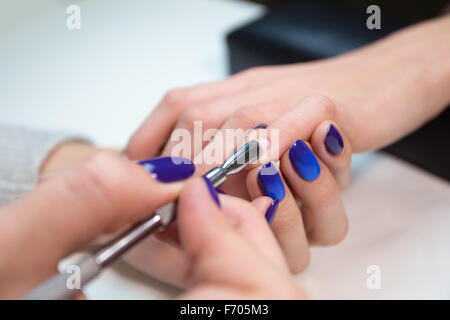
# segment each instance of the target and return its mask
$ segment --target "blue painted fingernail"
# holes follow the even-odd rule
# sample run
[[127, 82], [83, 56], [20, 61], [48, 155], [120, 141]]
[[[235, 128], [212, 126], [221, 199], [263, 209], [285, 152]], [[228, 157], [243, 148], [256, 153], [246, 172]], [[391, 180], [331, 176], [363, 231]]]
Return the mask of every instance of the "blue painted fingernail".
[[265, 214], [265, 217], [269, 225], [270, 225], [274, 218], [279, 205], [279, 201], [278, 199], [273, 201], [267, 210]]
[[172, 182], [183, 180], [189, 178], [193, 174], [195, 170], [195, 166], [189, 159], [178, 157], [161, 157], [151, 159], [143, 160], [137, 163], [140, 165], [155, 177], [158, 181], [167, 183]]
[[309, 148], [305, 142], [301, 140], [298, 140], [291, 145], [289, 152], [289, 157], [292, 164], [297, 173], [306, 181], [313, 181], [319, 176], [320, 172], [320, 166], [317, 159], [310, 148]]
[[226, 192], [225, 192], [219, 188], [215, 188], [216, 192], [220, 194], [226, 194]]
[[324, 141], [325, 146], [328, 152], [333, 155], [337, 155], [341, 153], [343, 149], [344, 145], [343, 140], [341, 135], [334, 125], [332, 123], [330, 126], [327, 134]]
[[221, 206], [220, 203], [215, 187], [214, 187], [209, 179], [205, 177], [203, 177], [204, 180], [207, 186], [209, 192], [211, 196], [215, 202], [219, 207]]
[[267, 162], [269, 163], [264, 164], [259, 171], [258, 176], [258, 181], [261, 188], [264, 194], [265, 195], [270, 197], [274, 200], [278, 200], [280, 201], [284, 198], [285, 194], [285, 187], [276, 167], [272, 162]]

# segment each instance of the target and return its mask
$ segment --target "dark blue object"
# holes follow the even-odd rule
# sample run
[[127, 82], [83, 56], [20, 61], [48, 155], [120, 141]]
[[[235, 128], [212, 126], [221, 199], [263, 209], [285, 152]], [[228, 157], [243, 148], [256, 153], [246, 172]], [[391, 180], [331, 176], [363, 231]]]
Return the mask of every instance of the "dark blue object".
[[215, 188], [217, 193], [224, 194], [225, 194], [227, 193], [222, 190], [223, 189], [217, 188]]
[[215, 187], [214, 187], [209, 179], [205, 177], [203, 177], [203, 178], [205, 182], [209, 192], [211, 196], [217, 205], [220, 207], [220, 201], [217, 194]]
[[154, 158], [140, 161], [138, 164], [145, 168], [148, 172], [152, 174], [158, 181], [167, 183], [172, 182], [183, 180], [189, 178], [195, 172], [195, 167], [191, 160], [185, 158], [179, 157], [161, 157], [159, 158]]
[[268, 162], [262, 166], [258, 174], [258, 181], [261, 188], [264, 194], [265, 195], [270, 197], [274, 200], [278, 200], [280, 201], [284, 198], [285, 194], [285, 187], [276, 167], [272, 162]]
[[328, 152], [333, 155], [338, 155], [342, 152], [344, 145], [342, 137], [339, 132], [333, 124], [330, 125], [330, 126], [327, 134], [324, 141], [325, 146]]
[[274, 218], [279, 205], [279, 200], [274, 200], [269, 207], [266, 212], [265, 217], [269, 225], [270, 225]]
[[292, 165], [296, 171], [304, 180], [309, 181], [313, 181], [319, 176], [320, 172], [320, 166], [317, 159], [310, 148], [302, 140], [298, 140], [293, 143], [289, 151], [289, 157]]

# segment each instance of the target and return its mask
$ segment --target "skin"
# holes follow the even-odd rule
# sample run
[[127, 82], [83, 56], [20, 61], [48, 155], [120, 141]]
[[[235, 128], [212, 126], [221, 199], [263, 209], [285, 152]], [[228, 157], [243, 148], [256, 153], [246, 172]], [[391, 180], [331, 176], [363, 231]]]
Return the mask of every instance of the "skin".
[[[253, 68], [220, 81], [170, 90], [132, 137], [125, 151], [128, 158], [137, 159], [159, 155], [171, 155], [177, 142], [169, 140], [172, 130], [185, 129], [192, 133], [194, 121], [202, 121], [203, 131], [214, 127], [223, 131], [232, 128], [248, 129], [258, 122], [264, 121], [269, 124], [268, 129], [280, 129], [279, 159], [270, 156], [267, 160], [280, 161], [282, 175], [286, 183], [286, 197], [282, 202], [273, 223], [272, 228], [286, 256], [292, 272], [300, 272], [307, 266], [309, 257], [309, 245], [331, 245], [342, 241], [347, 231], [347, 222], [339, 191], [347, 185], [350, 179], [351, 152], [365, 152], [383, 147], [408, 134], [439, 114], [450, 102], [450, 16], [446, 15], [402, 30], [373, 44], [340, 56], [318, 61], [279, 66], [268, 66]], [[286, 152], [296, 139], [302, 139], [310, 144], [321, 165], [321, 174], [315, 182], [305, 182], [294, 173]], [[221, 188], [228, 193], [247, 199], [262, 194], [256, 182], [257, 168], [246, 179], [245, 174], [229, 179]], [[335, 123], [344, 139], [345, 149], [340, 156], [332, 156], [325, 151], [323, 141], [330, 121]], [[127, 259], [130, 263], [155, 276], [156, 267], [147, 253], [143, 252]], [[203, 153], [213, 148], [217, 140], [204, 143]], [[211, 166], [201, 164], [196, 173], [205, 173]], [[300, 210], [295, 202], [299, 198], [303, 205]], [[172, 284], [181, 285], [183, 281], [169, 280]], [[202, 154], [193, 154], [194, 159], [202, 158]]]
[[[259, 197], [251, 203], [231, 196], [221, 196], [221, 209], [213, 201], [202, 179], [197, 178], [175, 183], [159, 183], [141, 167], [109, 152], [99, 152], [62, 173], [44, 181], [34, 190], [0, 209], [0, 298], [19, 298], [39, 283], [55, 273], [58, 261], [73, 252], [81, 249], [103, 234], [113, 232], [141, 219], [156, 208], [179, 195], [178, 227], [182, 246], [186, 251], [186, 258], [189, 262], [192, 275], [191, 287], [178, 298], [190, 299], [247, 299], [304, 298], [303, 292], [293, 282], [282, 253], [273, 235], [265, 222], [263, 213], [271, 201], [265, 197]], [[196, 200], [200, 197], [205, 200], [200, 203]], [[77, 299], [83, 299], [84, 295], [78, 295]]]
[[[339, 191], [349, 183], [351, 153], [373, 150], [389, 144], [409, 133], [439, 114], [450, 102], [450, 58], [450, 17], [444, 16], [403, 30], [373, 44], [341, 56], [319, 61], [289, 65], [254, 68], [220, 81], [170, 91], [132, 137], [124, 153], [131, 159], [141, 159], [162, 154], [169, 155], [175, 144], [167, 140], [176, 127], [192, 131], [194, 120], [202, 120], [203, 129], [249, 128], [257, 122], [266, 121], [270, 128], [278, 128], [283, 133], [279, 149], [281, 173], [286, 185], [286, 197], [282, 202], [272, 225], [272, 229], [287, 259], [291, 272], [299, 272], [307, 266], [309, 258], [309, 245], [328, 245], [337, 243], [343, 239], [347, 231], [347, 223]], [[180, 248], [179, 239], [174, 239], [175, 225], [164, 243], [150, 238], [129, 253], [125, 259], [133, 265], [159, 279], [178, 286], [188, 286], [192, 281], [190, 263]], [[287, 156], [288, 147], [297, 139], [307, 141], [318, 158], [321, 166], [321, 175], [313, 182], [304, 181], [294, 172]], [[231, 179], [224, 187], [225, 191], [249, 200], [262, 194], [256, 180], [258, 168], [254, 168], [247, 173]], [[81, 160], [72, 145], [64, 145], [50, 157], [42, 171], [43, 179], [56, 175], [72, 163], [70, 155], [64, 162], [60, 154], [74, 152], [74, 163]], [[332, 156], [324, 150], [323, 140], [330, 122], [334, 122], [344, 139], [344, 151], [338, 156]], [[94, 147], [84, 146], [83, 154], [96, 151]], [[197, 175], [207, 170], [208, 166], [198, 166]], [[302, 201], [301, 211], [296, 204], [296, 198]], [[212, 148], [205, 142], [205, 149]], [[166, 268], [171, 264], [178, 268]]]
[[[281, 168], [287, 167], [291, 168], [284, 176], [285, 182], [286, 194], [280, 205], [271, 227], [289, 264], [290, 271], [296, 273], [306, 268], [309, 262], [309, 243], [324, 245], [330, 245], [338, 242], [346, 236], [348, 225], [345, 210], [340, 195], [338, 183], [333, 174], [341, 178], [341, 183], [347, 183], [350, 177], [351, 148], [347, 138], [343, 134], [344, 148], [340, 155], [334, 156], [327, 152], [323, 142], [331, 122], [326, 120], [313, 131], [310, 147], [317, 156], [321, 155], [323, 160], [319, 160], [321, 167], [321, 173], [315, 181], [309, 182], [303, 180], [292, 168], [287, 153], [280, 160]], [[178, 287], [187, 288], [192, 282], [191, 265], [180, 243], [177, 221], [156, 237], [150, 237], [128, 252], [124, 257], [131, 264], [142, 271], [149, 273], [160, 280]], [[90, 154], [98, 152], [96, 148], [87, 144], [73, 143], [67, 143], [58, 147], [48, 158], [44, 163], [41, 170], [41, 180], [45, 182], [54, 178], [72, 168]], [[244, 185], [247, 185], [250, 195], [248, 199], [254, 199], [263, 196], [256, 178], [261, 165], [257, 165], [248, 172], [246, 181], [244, 172]], [[294, 196], [287, 185], [293, 185], [302, 191], [299, 198], [304, 204], [300, 211]], [[196, 171], [201, 173], [201, 168], [197, 167]], [[107, 236], [100, 239], [106, 241]], [[333, 124], [340, 130], [338, 124]], [[73, 158], [73, 162], [67, 160]], [[304, 101], [309, 104], [308, 99]]]

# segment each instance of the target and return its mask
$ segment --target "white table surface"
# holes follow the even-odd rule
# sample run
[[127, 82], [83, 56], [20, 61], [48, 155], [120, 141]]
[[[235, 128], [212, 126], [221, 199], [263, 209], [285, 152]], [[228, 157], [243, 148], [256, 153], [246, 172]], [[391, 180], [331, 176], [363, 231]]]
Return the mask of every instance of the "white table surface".
[[[264, 9], [257, 4], [222, 0], [72, 0], [4, 0], [0, 5], [0, 121], [19, 125], [81, 132], [103, 146], [123, 146], [134, 130], [167, 90], [175, 87], [219, 79], [227, 74], [227, 61], [224, 35], [230, 30], [261, 15]], [[314, 298], [450, 298], [450, 232], [450, 187], [448, 183], [394, 158], [381, 154], [354, 156], [352, 185], [343, 193], [350, 220], [350, 232], [343, 244], [330, 248], [313, 248], [310, 267], [297, 278]], [[176, 295], [178, 291], [140, 274], [124, 264], [120, 263], [107, 271], [87, 288], [87, 297], [95, 299], [150, 299], [167, 298]], [[66, 9], [69, 4], [78, 4], [81, 9], [81, 30], [69, 31], [66, 27]], [[378, 265], [381, 269], [381, 290], [369, 290], [366, 285], [368, 265]]]

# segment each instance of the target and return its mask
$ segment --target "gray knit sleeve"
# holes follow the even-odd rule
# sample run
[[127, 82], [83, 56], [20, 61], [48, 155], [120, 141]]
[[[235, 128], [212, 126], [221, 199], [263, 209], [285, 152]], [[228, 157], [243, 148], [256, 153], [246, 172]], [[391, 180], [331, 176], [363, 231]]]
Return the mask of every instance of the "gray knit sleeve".
[[61, 143], [67, 141], [87, 141], [85, 138], [67, 133], [28, 129], [6, 125], [0, 123], [0, 205], [4, 204], [18, 197], [35, 186], [38, 180], [38, 174], [42, 163], [51, 150]]

